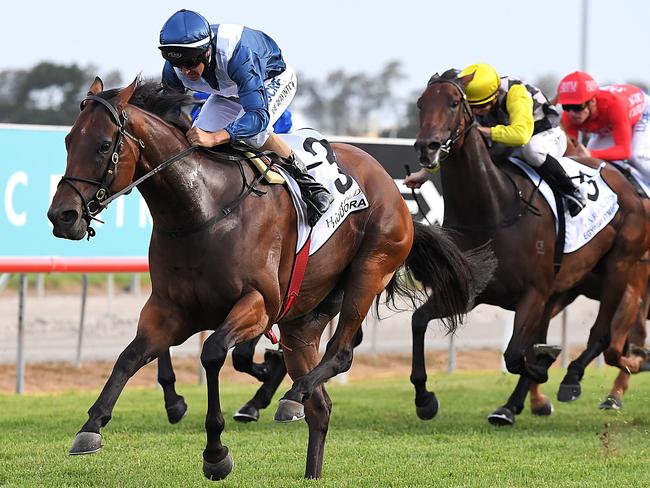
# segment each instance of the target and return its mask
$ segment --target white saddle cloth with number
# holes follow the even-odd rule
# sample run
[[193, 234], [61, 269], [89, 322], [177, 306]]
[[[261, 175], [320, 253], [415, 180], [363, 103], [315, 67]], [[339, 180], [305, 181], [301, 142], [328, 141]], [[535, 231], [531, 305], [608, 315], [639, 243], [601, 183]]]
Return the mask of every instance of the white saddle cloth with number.
[[276, 171], [280, 172], [285, 178], [295, 206], [297, 215], [297, 229], [298, 235], [296, 252], [303, 248], [311, 232], [310, 250], [308, 255], [312, 255], [323, 246], [350, 214], [366, 209], [369, 205], [367, 199], [356, 181], [350, 176], [346, 174], [338, 167], [334, 153], [326, 139], [318, 132], [312, 129], [300, 129], [291, 133], [279, 135], [292, 149], [305, 164], [310, 174], [332, 194], [334, 201], [328, 210], [320, 219], [313, 229], [308, 226], [306, 216], [307, 210], [298, 186], [294, 179], [280, 167], [273, 167]]
[[[581, 248], [586, 244], [613, 219], [619, 207], [617, 195], [604, 180], [600, 173], [602, 166], [596, 169], [582, 164], [570, 158], [562, 157], [559, 161], [567, 173], [578, 186], [581, 192], [586, 198], [587, 205], [577, 216], [571, 217], [565, 205], [565, 239], [564, 254], [571, 253]], [[549, 185], [540, 178], [539, 174], [524, 162], [512, 156], [509, 160], [523, 171], [535, 185], [539, 185], [539, 190], [551, 208], [556, 220], [556, 233], [557, 231], [557, 217], [558, 213], [555, 198]]]

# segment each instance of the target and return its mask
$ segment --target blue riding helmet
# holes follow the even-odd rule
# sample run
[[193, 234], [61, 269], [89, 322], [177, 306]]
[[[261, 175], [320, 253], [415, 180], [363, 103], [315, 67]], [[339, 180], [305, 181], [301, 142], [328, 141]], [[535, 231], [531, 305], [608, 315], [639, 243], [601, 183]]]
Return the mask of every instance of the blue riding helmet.
[[212, 42], [212, 31], [208, 22], [205, 18], [196, 12], [184, 9], [175, 13], [166, 21], [161, 30], [159, 48], [164, 58], [176, 67], [192, 67], [202, 62], [208, 62], [205, 55]]

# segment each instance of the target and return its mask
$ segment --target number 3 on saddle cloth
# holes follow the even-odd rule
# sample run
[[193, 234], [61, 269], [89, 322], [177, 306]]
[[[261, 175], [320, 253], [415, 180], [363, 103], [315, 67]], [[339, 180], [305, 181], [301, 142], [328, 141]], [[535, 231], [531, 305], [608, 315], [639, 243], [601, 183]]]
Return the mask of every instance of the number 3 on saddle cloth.
[[[300, 129], [291, 133], [279, 135], [305, 164], [310, 174], [329, 191], [334, 198], [334, 202], [312, 229], [307, 223], [307, 209], [297, 184], [290, 175], [279, 166], [273, 166], [273, 170], [283, 176], [295, 207], [297, 218], [297, 231], [296, 254], [289, 288], [278, 320], [286, 314], [297, 297], [307, 264], [308, 257], [318, 251], [336, 231], [350, 214], [366, 209], [369, 205], [366, 197], [356, 181], [349, 175], [345, 174], [336, 161], [336, 157], [330, 144], [321, 134], [312, 129]], [[275, 342], [277, 341], [272, 333], [268, 338]]]
[[[601, 176], [601, 170], [604, 164], [595, 169], [563, 156], [559, 162], [586, 198], [587, 205], [577, 216], [571, 217], [568, 211], [564, 207], [565, 236], [564, 245], [564, 255], [573, 252], [585, 245], [613, 219], [619, 207], [617, 196]], [[519, 167], [539, 189], [555, 215], [556, 233], [558, 232], [558, 211], [555, 197], [549, 185], [540, 178], [539, 174], [521, 160], [512, 156], [509, 161]]]

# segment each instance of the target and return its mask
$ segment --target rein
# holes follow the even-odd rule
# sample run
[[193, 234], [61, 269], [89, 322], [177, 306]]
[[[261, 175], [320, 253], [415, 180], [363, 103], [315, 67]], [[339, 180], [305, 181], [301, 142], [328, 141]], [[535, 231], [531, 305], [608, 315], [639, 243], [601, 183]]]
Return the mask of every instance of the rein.
[[[111, 194], [109, 190], [116, 176], [120, 153], [123, 149], [125, 136], [138, 143], [140, 150], [138, 160], [145, 147], [144, 142], [126, 130], [126, 125], [128, 118], [125, 109], [120, 114], [106, 99], [93, 95], [88, 95], [81, 103], [82, 110], [88, 100], [99, 102], [107, 109], [118, 127], [118, 133], [111, 156], [101, 179], [97, 180], [79, 177], [63, 176], [59, 182], [69, 184], [82, 201], [83, 219], [87, 222], [88, 240], [96, 235], [96, 231], [90, 225], [93, 220], [103, 223], [100, 219], [94, 217], [113, 201], [122, 195], [126, 194], [146, 180], [200, 148], [208, 153], [218, 154], [221, 159], [238, 162], [243, 181], [243, 187], [239, 196], [223, 208], [221, 212], [195, 228], [184, 230], [167, 231], [157, 230], [157, 232], [174, 236], [197, 232], [213, 224], [229, 215], [247, 196], [254, 192], [259, 196], [265, 193], [254, 188], [264, 179], [271, 166], [267, 165], [267, 169], [249, 185], [246, 180], [241, 161], [249, 160], [262, 156], [275, 155], [270, 151], [266, 151], [250, 156], [233, 156], [197, 146], [191, 146], [161, 163], [141, 177], [134, 181], [118, 192]], [[100, 187], [92, 198], [86, 202], [80, 190], [75, 186], [74, 182], [88, 183]]]

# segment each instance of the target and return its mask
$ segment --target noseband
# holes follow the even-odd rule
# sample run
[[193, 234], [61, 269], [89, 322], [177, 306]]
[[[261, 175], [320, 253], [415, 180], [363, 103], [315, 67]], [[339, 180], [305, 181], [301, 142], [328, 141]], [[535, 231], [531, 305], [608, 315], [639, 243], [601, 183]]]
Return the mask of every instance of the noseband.
[[[88, 225], [88, 238], [95, 236], [95, 230], [90, 227], [91, 220], [102, 221], [95, 217], [106, 205], [110, 196], [109, 188], [115, 180], [119, 158], [124, 146], [124, 138], [125, 136], [138, 143], [139, 147], [143, 150], [145, 146], [144, 142], [126, 130], [127, 116], [125, 109], [119, 114], [113, 105], [103, 98], [93, 95], [88, 95], [81, 103], [82, 111], [86, 102], [90, 100], [98, 102], [108, 110], [112, 117], [118, 128], [112, 154], [108, 160], [101, 179], [92, 179], [68, 176], [63, 176], [59, 182], [68, 184], [77, 194], [81, 198], [83, 213], [83, 217], [86, 221]], [[74, 182], [81, 182], [91, 184], [99, 188], [90, 200], [86, 201], [80, 190], [75, 186]]]
[[[447, 79], [435, 76], [429, 80], [428, 87], [435, 84], [439, 84], [443, 83], [450, 84], [458, 90], [462, 97], [462, 103], [463, 111], [472, 122], [468, 125], [460, 113], [455, 128], [451, 129], [450, 136], [443, 144], [442, 142], [440, 149], [441, 155], [440, 159], [443, 160], [448, 157], [454, 144], [460, 139], [465, 137], [472, 128], [478, 125], [467, 100], [467, 98], [463, 88], [458, 82], [452, 79]], [[465, 121], [465, 127], [461, 131], [461, 124]]]

